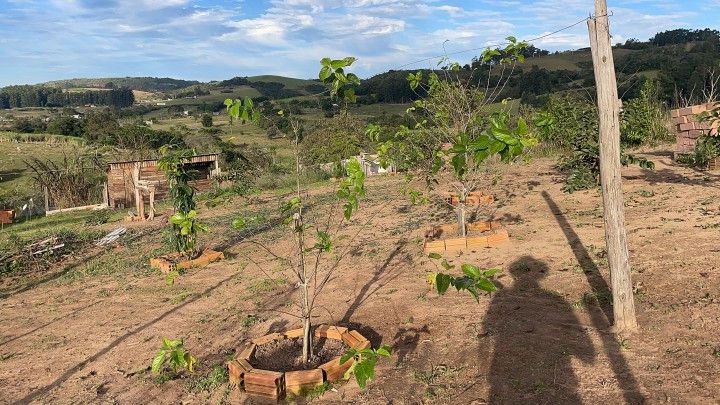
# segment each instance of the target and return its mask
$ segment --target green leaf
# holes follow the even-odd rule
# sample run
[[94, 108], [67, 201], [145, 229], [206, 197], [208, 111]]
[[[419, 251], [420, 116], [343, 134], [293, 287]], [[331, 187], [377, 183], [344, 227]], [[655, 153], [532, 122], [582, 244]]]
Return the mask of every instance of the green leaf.
[[448, 260], [443, 259], [443, 261], [441, 263], [442, 267], [446, 270], [450, 270], [455, 267], [451, 265], [446, 261]]
[[451, 283], [452, 278], [448, 275], [440, 273], [438, 273], [436, 277], [436, 287], [439, 294], [441, 295], [445, 294]]
[[357, 350], [353, 348], [349, 348], [341, 357], [340, 360], [340, 364], [344, 364], [345, 363], [350, 359], [354, 357], [358, 354]]
[[177, 271], [172, 271], [168, 273], [166, 277], [166, 284], [169, 286], [173, 286], [176, 278], [179, 277], [180, 273]]
[[368, 381], [372, 380], [374, 377], [375, 360], [371, 358], [367, 358], [360, 362], [357, 362], [354, 370], [354, 374], [357, 382], [361, 389], [365, 389]]
[[151, 371], [153, 375], [157, 375], [160, 371], [164, 363], [166, 355], [166, 350], [160, 350], [155, 356], [152, 361], [151, 366]]
[[185, 215], [184, 215], [180, 212], [178, 212], [176, 213], [170, 217], [170, 220], [172, 224], [178, 225], [185, 221]]
[[440, 259], [443, 257], [440, 254], [436, 253], [430, 253], [428, 256], [429, 258], [434, 259]]
[[194, 366], [197, 362], [197, 359], [189, 353], [185, 353], [184, 355], [185, 367], [186, 367], [188, 371], [192, 373], [194, 370]]
[[468, 264], [463, 264], [461, 267], [462, 272], [469, 277], [476, 279], [481, 277], [480, 269], [476, 266]]
[[490, 269], [483, 272], [484, 277], [489, 278], [493, 277], [496, 274], [501, 270], [497, 269]]
[[497, 287], [491, 281], [484, 278], [482, 278], [477, 281], [477, 287], [482, 290], [488, 292], [493, 292], [497, 291]]
[[389, 357], [390, 356], [392, 352], [392, 348], [391, 347], [387, 345], [382, 345], [376, 352], [377, 354], [385, 357]]
[[173, 350], [170, 354], [170, 365], [175, 373], [177, 370], [178, 366], [183, 366], [184, 362], [184, 359], [182, 355], [180, 350]]
[[332, 69], [328, 66], [325, 66], [320, 70], [319, 75], [319, 79], [324, 82], [333, 75]]

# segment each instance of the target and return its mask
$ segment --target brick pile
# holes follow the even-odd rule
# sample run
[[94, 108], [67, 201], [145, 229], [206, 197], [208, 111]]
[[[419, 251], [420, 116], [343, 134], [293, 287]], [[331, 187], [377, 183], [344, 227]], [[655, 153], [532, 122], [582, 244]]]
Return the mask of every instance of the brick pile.
[[698, 122], [697, 115], [712, 110], [717, 105], [714, 103], [707, 103], [679, 109], [671, 110], [671, 119], [676, 128], [676, 142], [677, 153], [684, 154], [693, 152], [698, 138], [704, 134], [718, 136], [718, 122], [713, 123], [705, 122]]

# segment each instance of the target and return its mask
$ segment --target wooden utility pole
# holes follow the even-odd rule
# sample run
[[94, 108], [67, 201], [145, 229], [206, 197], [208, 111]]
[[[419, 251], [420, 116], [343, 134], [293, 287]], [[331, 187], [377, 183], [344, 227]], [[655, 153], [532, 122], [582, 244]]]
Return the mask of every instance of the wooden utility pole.
[[595, 17], [588, 20], [593, 63], [596, 82], [599, 122], [599, 142], [600, 172], [603, 198], [605, 231], [608, 260], [610, 269], [613, 300], [614, 332], [631, 332], [637, 330], [634, 301], [630, 271], [629, 256], [625, 226], [620, 157], [620, 127], [619, 112], [621, 104], [618, 98], [617, 84], [609, 30], [609, 21], [606, 0], [595, 0]]

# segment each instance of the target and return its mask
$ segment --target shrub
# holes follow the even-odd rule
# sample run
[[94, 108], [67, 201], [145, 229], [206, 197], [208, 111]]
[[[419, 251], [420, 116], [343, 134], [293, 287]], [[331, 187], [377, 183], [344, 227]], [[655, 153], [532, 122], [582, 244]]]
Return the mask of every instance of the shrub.
[[213, 119], [212, 115], [209, 114], [205, 114], [202, 116], [201, 123], [204, 128], [209, 128], [213, 126]]
[[627, 146], [637, 146], [645, 144], [657, 144], [661, 142], [672, 140], [672, 136], [667, 126], [667, 113], [659, 99], [658, 87], [654, 82], [649, 80], [644, 83], [639, 96], [625, 103], [621, 118], [621, 142]]
[[712, 160], [720, 155], [720, 138], [711, 136], [704, 135], [699, 138], [698, 139], [693, 153], [682, 157], [678, 159], [678, 162], [703, 169], [707, 168], [711, 160]]
[[[599, 130], [598, 117], [595, 105], [584, 99], [571, 96], [551, 97], [546, 107], [535, 115], [534, 119], [535, 125], [539, 130], [541, 140], [564, 151], [558, 162], [558, 168], [567, 175], [564, 191], [571, 193], [575, 191], [592, 188], [599, 184], [600, 164], [598, 138]], [[621, 144], [621, 163], [625, 165], [636, 164], [645, 169], [651, 169], [655, 166], [651, 161], [623, 153]]]
[[305, 135], [301, 142], [301, 154], [305, 163], [310, 165], [336, 162], [357, 155], [369, 141], [364, 136], [362, 121], [345, 114], [340, 114], [335, 117], [321, 120]]

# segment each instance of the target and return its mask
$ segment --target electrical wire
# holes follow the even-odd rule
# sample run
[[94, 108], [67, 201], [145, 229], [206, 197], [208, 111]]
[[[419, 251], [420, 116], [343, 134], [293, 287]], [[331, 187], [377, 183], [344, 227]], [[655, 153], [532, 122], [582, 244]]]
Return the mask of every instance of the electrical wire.
[[[449, 56], [487, 49], [490, 47], [498, 47], [510, 45], [512, 43], [507, 41], [498, 44], [472, 48], [456, 51], [442, 55], [438, 55], [417, 60], [399, 66], [394, 70], [400, 70], [403, 68], [417, 64], [438, 59]], [[569, 25], [549, 33], [533, 38], [521, 41], [530, 43], [553, 36], [559, 33], [575, 27], [580, 24], [596, 17], [590, 16], [577, 21]], [[607, 17], [614, 15], [612, 13], [599, 17], [609, 16]]]

